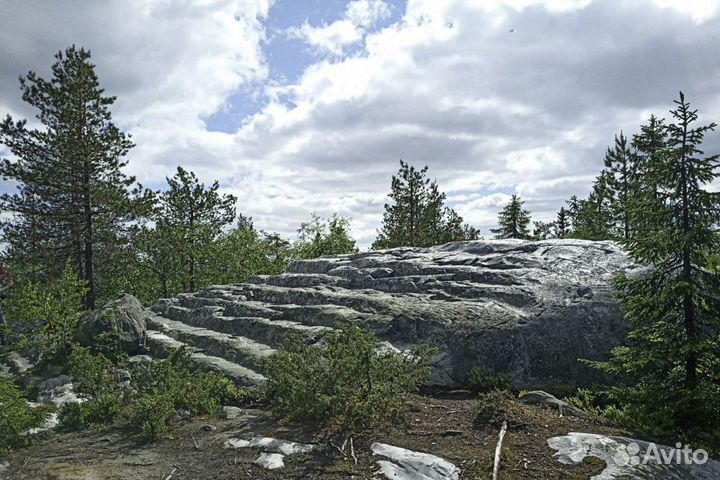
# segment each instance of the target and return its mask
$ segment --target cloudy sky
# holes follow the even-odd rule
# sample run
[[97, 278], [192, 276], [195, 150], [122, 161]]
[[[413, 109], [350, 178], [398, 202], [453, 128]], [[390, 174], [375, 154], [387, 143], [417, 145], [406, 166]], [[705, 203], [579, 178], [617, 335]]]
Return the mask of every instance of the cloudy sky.
[[[420, 166], [427, 165], [454, 208], [486, 235], [511, 193], [520, 193], [536, 219], [550, 220], [569, 195], [585, 196], [615, 132], [632, 133], [652, 112], [664, 117], [681, 88], [706, 122], [720, 120], [720, 0], [115, 0], [0, 0], [0, 116], [33, 117], [20, 98], [17, 78], [31, 69], [47, 77], [54, 52], [74, 43], [91, 49], [102, 86], [118, 99], [113, 111], [115, 122], [131, 134], [137, 146], [130, 154], [128, 171], [146, 186], [160, 188], [178, 164], [195, 171], [206, 183], [218, 178], [225, 190], [239, 197], [238, 210], [253, 217], [257, 226], [291, 236], [312, 211], [352, 217], [354, 235], [364, 247], [375, 238], [392, 176], [402, 159]], [[707, 153], [720, 152], [719, 133], [706, 141]]]

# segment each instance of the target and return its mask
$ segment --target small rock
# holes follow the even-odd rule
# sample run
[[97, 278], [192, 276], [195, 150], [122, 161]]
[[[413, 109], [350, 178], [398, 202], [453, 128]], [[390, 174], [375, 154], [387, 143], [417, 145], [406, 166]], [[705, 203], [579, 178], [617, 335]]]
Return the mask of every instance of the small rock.
[[222, 408], [221, 417], [225, 419], [234, 420], [244, 416], [245, 413], [244, 410], [238, 407], [228, 406], [223, 406]]
[[203, 431], [204, 431], [208, 432], [217, 430], [217, 426], [216, 428], [215, 426], [210, 424], [206, 424], [201, 427]]
[[128, 363], [133, 364], [137, 364], [145, 362], [150, 362], [153, 360], [151, 356], [147, 355], [135, 355], [128, 358]]
[[284, 466], [284, 455], [275, 453], [262, 453], [254, 463], [260, 466], [269, 470], [273, 470], [285, 467]]
[[417, 452], [390, 445], [375, 442], [371, 447], [373, 454], [386, 457], [393, 461], [381, 460], [377, 462], [386, 478], [393, 480], [459, 480], [461, 471], [457, 466], [439, 457], [429, 454]]

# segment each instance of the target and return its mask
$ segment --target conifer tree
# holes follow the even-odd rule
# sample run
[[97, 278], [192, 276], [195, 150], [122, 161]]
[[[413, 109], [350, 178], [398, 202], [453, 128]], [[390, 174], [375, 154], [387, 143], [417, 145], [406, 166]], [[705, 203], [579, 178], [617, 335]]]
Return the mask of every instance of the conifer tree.
[[505, 239], [511, 238], [516, 239], [528, 239], [531, 237], [529, 229], [529, 225], [531, 221], [530, 212], [523, 208], [524, 203], [517, 194], [513, 194], [510, 201], [498, 215], [498, 221], [499, 227], [496, 229], [491, 229], [491, 233], [495, 234], [496, 238]]
[[563, 207], [561, 207], [557, 215], [557, 219], [554, 223], [554, 234], [556, 238], [564, 238], [568, 235], [569, 231], [568, 215], [567, 210]]
[[535, 240], [546, 240], [552, 237], [553, 233], [554, 226], [554, 222], [533, 221], [533, 229], [532, 238]]
[[591, 191], [587, 199], [579, 200], [579, 210], [574, 221], [572, 237], [589, 240], [606, 240], [612, 238], [612, 193], [609, 187], [609, 173], [604, 169], [594, 183]]
[[575, 228], [577, 223], [577, 219], [580, 212], [581, 205], [581, 201], [576, 195], [572, 195], [570, 199], [565, 202], [568, 206], [566, 210], [568, 219], [568, 236], [572, 236], [571, 235]]
[[657, 189], [654, 195], [641, 196], [633, 206], [633, 218], [640, 222], [633, 237], [623, 243], [633, 259], [650, 267], [642, 275], [621, 278], [618, 283], [619, 298], [631, 328], [629, 346], [614, 349], [612, 361], [604, 368], [632, 380], [620, 393], [630, 404], [631, 414], [652, 426], [708, 441], [718, 441], [717, 431], [720, 426], [720, 414], [716, 408], [720, 400], [720, 355], [717, 348], [720, 331], [720, 278], [708, 268], [707, 253], [720, 251], [720, 241], [716, 229], [720, 221], [720, 193], [708, 191], [707, 186], [719, 176], [720, 161], [717, 155], [705, 157], [701, 149], [704, 136], [715, 128], [715, 124], [696, 126], [697, 110], [691, 109], [682, 92], [672, 113], [672, 122], [665, 127], [666, 139], [660, 153], [645, 157], [644, 175]]
[[216, 181], [208, 187], [201, 183], [193, 172], [177, 167], [177, 173], [171, 178], [167, 178], [169, 189], [161, 194], [160, 208], [157, 213], [158, 228], [167, 228], [168, 238], [180, 239], [175, 253], [182, 257], [185, 268], [184, 288], [188, 291], [194, 291], [202, 274], [199, 270], [207, 260], [210, 245], [219, 237], [223, 228], [233, 222], [236, 212], [235, 208], [236, 198], [232, 195], [219, 193], [219, 183]]
[[33, 280], [44, 281], [59, 277], [67, 261], [71, 262], [76, 273], [88, 284], [83, 306], [93, 309], [98, 295], [96, 265], [106, 263], [102, 251], [112, 251], [115, 244], [121, 241], [122, 232], [142, 204], [135, 199], [140, 187], [131, 192], [135, 179], [122, 173], [127, 161], [123, 159], [133, 146], [128, 136], [119, 130], [112, 121], [110, 109], [116, 98], [104, 95], [88, 50], [72, 46], [55, 56], [51, 80], [45, 80], [32, 71], [20, 80], [23, 100], [38, 110], [37, 117], [43, 128], [28, 128], [26, 120], [16, 121], [8, 115], [0, 124], [0, 143], [8, 147], [17, 160], [4, 159], [0, 164], [0, 176], [18, 183], [18, 192], [0, 196], [0, 208], [12, 214], [2, 222], [4, 238], [9, 243], [9, 254], [32, 266]]
[[451, 209], [444, 206], [446, 195], [440, 191], [436, 183], [427, 178], [427, 166], [419, 170], [401, 160], [398, 175], [392, 177], [390, 197], [393, 203], [386, 204], [382, 227], [372, 248], [377, 249], [404, 246], [429, 246], [443, 243], [477, 238], [477, 230], [463, 223], [462, 217]]
[[634, 192], [636, 169], [635, 154], [630, 150], [626, 136], [622, 132], [615, 136], [613, 149], [608, 148], [604, 161], [608, 173], [607, 178], [607, 186], [611, 201], [611, 213], [620, 237], [626, 240], [631, 236], [630, 208], [631, 198]]

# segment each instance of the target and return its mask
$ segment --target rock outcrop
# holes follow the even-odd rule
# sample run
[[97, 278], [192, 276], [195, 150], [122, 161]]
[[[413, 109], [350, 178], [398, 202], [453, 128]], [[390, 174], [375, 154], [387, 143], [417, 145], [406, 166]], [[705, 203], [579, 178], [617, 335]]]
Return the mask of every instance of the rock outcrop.
[[116, 299], [111, 301], [80, 321], [77, 330], [77, 340], [81, 345], [101, 350], [105, 349], [112, 350], [120, 349], [130, 354], [138, 353], [144, 346], [147, 313], [137, 298], [128, 294], [124, 294]]
[[226, 371], [244, 385], [263, 385], [264, 358], [271, 355], [287, 334], [295, 332], [313, 342], [341, 322], [360, 325], [401, 350], [422, 342], [438, 347], [441, 353], [434, 362], [431, 384], [464, 383], [471, 368], [478, 367], [486, 371], [506, 373], [517, 387], [528, 388], [557, 383], [584, 384], [600, 380], [598, 372], [580, 363], [578, 359], [602, 359], [626, 338], [627, 329], [621, 310], [613, 300], [611, 281], [617, 273], [635, 268], [619, 246], [611, 242], [491, 240], [453, 243], [431, 248], [403, 248], [294, 262], [284, 275], [256, 277], [244, 284], [212, 287], [205, 290], [159, 301], [148, 319], [147, 347], [158, 356], [186, 343], [197, 347], [196, 360], [207, 367]]
[[560, 462], [566, 465], [573, 465], [582, 462], [585, 457], [595, 457], [605, 462], [606, 468], [598, 475], [594, 476], [591, 480], [715, 480], [720, 478], [720, 462], [709, 459], [706, 452], [678, 449], [623, 437], [611, 437], [594, 434], [572, 432], [565, 436], [551, 438], [547, 440], [549, 446], [557, 452], [553, 456]]

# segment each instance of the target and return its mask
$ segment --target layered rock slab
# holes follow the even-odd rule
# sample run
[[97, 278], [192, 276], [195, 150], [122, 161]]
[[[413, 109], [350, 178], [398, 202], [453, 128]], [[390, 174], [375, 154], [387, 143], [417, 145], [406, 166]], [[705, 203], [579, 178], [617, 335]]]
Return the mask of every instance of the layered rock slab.
[[[473, 367], [508, 374], [515, 385], [522, 388], [560, 383], [585, 384], [601, 380], [597, 372], [583, 365], [578, 359], [605, 359], [612, 348], [624, 342], [628, 330], [621, 311], [613, 299], [612, 280], [619, 273], [637, 268], [616, 243], [573, 240], [528, 241], [514, 240], [485, 240], [453, 243], [431, 248], [402, 248], [294, 262], [283, 275], [257, 277], [242, 285], [214, 286], [203, 291], [162, 300], [152, 308], [156, 315], [169, 320], [163, 330], [179, 343], [201, 333], [203, 346], [213, 355], [227, 358], [255, 371], [261, 370], [255, 354], [241, 355], [232, 345], [253, 345], [253, 352], [271, 352], [289, 333], [298, 333], [312, 343], [341, 323], [354, 324], [371, 331], [401, 350], [420, 342], [438, 347], [441, 353], [434, 361], [431, 384], [462, 384]], [[183, 329], [176, 322], [201, 330]], [[222, 333], [216, 339], [208, 331]]]

